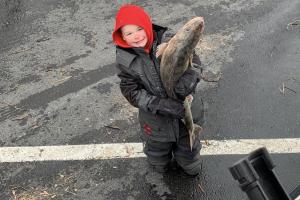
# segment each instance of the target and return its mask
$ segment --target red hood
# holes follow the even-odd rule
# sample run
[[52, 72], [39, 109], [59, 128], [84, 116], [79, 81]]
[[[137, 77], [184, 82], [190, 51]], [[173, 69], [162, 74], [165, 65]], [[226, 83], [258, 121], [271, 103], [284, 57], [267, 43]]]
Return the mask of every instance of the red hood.
[[151, 49], [153, 41], [153, 34], [151, 18], [149, 16], [142, 8], [135, 5], [127, 4], [121, 7], [116, 16], [115, 26], [114, 30], [112, 34], [113, 40], [115, 44], [124, 48], [131, 48], [122, 38], [122, 36], [120, 30], [119, 30], [122, 26], [131, 24], [136, 25], [142, 27], [145, 31], [147, 35], [148, 39], [148, 41], [145, 47], [144, 48], [147, 53], [149, 53]]

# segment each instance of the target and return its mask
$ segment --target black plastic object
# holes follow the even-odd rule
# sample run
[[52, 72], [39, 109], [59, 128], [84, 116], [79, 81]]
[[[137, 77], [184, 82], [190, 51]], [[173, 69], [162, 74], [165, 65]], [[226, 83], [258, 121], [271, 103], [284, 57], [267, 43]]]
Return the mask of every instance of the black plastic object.
[[234, 179], [238, 180], [240, 188], [245, 192], [250, 200], [291, 200], [291, 199], [282, 186], [279, 181], [276, 175], [272, 170], [275, 166], [272, 161], [269, 153], [266, 148], [260, 148], [250, 153], [247, 157], [242, 159], [237, 162], [231, 167], [229, 169]]
[[298, 186], [290, 193], [290, 197], [293, 199], [298, 200], [300, 200], [300, 185]]

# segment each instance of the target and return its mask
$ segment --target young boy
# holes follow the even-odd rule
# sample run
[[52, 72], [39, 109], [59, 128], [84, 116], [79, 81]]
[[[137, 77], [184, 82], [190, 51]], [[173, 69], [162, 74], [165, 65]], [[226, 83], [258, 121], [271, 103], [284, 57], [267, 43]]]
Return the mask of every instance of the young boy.
[[[121, 7], [116, 16], [115, 27], [112, 34], [113, 40], [116, 45], [116, 66], [121, 71], [117, 74], [121, 80], [120, 87], [122, 93], [129, 103], [139, 109], [139, 119], [142, 132], [141, 137], [144, 143], [144, 152], [147, 156], [149, 162], [157, 172], [166, 172], [172, 159], [176, 160], [177, 164], [188, 174], [193, 176], [199, 174], [201, 165], [200, 154], [201, 145], [199, 138], [194, 145], [192, 151], [190, 149], [188, 132], [182, 120], [184, 113], [183, 101], [188, 96], [195, 91], [196, 86], [199, 81], [199, 74], [191, 68], [186, 71], [179, 80], [174, 90], [177, 97], [177, 99], [168, 98], [160, 78], [160, 68], [156, 53], [161, 43], [167, 42], [171, 35], [166, 33], [167, 28], [152, 24], [151, 20], [147, 13], [140, 7], [128, 4]], [[196, 64], [200, 65], [199, 57], [194, 55], [193, 61], [199, 61]]]

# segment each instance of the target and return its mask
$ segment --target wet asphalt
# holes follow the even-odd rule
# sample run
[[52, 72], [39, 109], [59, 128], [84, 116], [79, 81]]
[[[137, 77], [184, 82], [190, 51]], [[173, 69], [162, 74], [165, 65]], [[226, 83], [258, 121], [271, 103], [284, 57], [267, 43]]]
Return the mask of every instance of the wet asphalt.
[[[46, 1], [0, 0], [0, 147], [105, 143], [140, 142], [136, 109], [130, 106], [122, 96], [118, 86], [119, 80], [116, 76], [114, 48], [111, 38], [114, 20], [114, 15], [121, 3], [130, 1]], [[206, 23], [204, 41], [195, 49], [201, 56], [203, 71], [213, 73], [217, 78], [210, 81], [201, 81], [195, 95], [194, 108], [201, 110], [200, 102], [202, 98], [205, 106], [205, 118], [203, 140], [216, 139], [299, 138], [300, 122], [300, 55], [300, 26], [293, 22], [300, 19], [300, 2], [296, 0], [279, 1], [263, 0], [237, 1], [191, 1], [131, 1], [147, 9], [155, 22], [176, 30], [186, 21], [196, 15], [204, 16]], [[148, 166], [145, 158], [83, 161], [58, 161], [24, 163], [0, 163], [0, 199], [85, 199], [89, 200], [110, 199], [167, 199], [247, 199], [229, 173], [228, 168], [244, 155], [203, 156], [202, 174], [194, 179], [187, 177], [178, 169], [163, 175], [153, 172]], [[284, 187], [289, 192], [300, 183], [300, 154], [277, 154], [271, 156], [276, 166], [275, 170]], [[121, 129], [110, 129], [106, 125], [114, 125]]]

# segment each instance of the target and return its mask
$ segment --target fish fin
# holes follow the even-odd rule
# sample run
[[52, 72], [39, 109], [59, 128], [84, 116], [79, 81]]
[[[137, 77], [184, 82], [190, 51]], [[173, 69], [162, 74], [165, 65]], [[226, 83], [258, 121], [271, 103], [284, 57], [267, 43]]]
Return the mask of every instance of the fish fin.
[[197, 124], [194, 124], [194, 129], [193, 134], [194, 136], [199, 135], [200, 135], [203, 130], [203, 128]]
[[189, 136], [190, 144], [190, 148], [191, 152], [192, 152], [194, 141], [195, 143], [195, 138], [193, 132], [194, 131], [189, 131]]
[[196, 124], [193, 124], [193, 129], [191, 130], [189, 130], [189, 134], [190, 146], [191, 152], [193, 147], [193, 146], [197, 137], [200, 135], [203, 130], [204, 129], [200, 126]]

